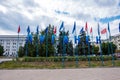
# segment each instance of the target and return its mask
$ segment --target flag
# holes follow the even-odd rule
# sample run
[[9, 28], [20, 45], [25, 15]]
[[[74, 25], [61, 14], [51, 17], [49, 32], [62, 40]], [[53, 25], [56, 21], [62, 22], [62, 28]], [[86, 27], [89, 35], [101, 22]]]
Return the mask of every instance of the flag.
[[74, 36], [74, 41], [76, 45], [77, 42], [77, 36]]
[[83, 31], [83, 26], [80, 31], [80, 35], [81, 34], [85, 31]]
[[26, 38], [26, 45], [28, 42], [28, 35]]
[[48, 26], [45, 30], [46, 35], [48, 32]]
[[100, 44], [101, 42], [101, 38], [100, 40], [101, 37], [99, 35], [98, 40]]
[[40, 39], [39, 37], [40, 41], [41, 45], [44, 41], [45, 37], [44, 35], [40, 35]]
[[119, 33], [120, 31], [120, 22], [119, 24]]
[[27, 34], [26, 43], [30, 42], [31, 44], [32, 42], [32, 35], [30, 33], [28, 36]]
[[92, 28], [91, 26], [90, 33], [91, 35], [92, 32]]
[[55, 35], [57, 30], [55, 26], [53, 32]]
[[36, 31], [37, 34], [39, 34], [39, 26], [38, 24]]
[[64, 26], [64, 22], [62, 22], [61, 27], [60, 25], [59, 32]]
[[85, 31], [87, 31], [88, 30], [88, 26], [86, 21], [85, 27]]
[[88, 45], [89, 41], [89, 36], [86, 36], [86, 42]]
[[63, 40], [65, 44], [68, 44], [68, 36], [64, 36]]
[[73, 34], [76, 28], [76, 22], [74, 22], [73, 31], [72, 29], [72, 34]]
[[18, 28], [18, 33], [20, 33], [20, 24]]
[[100, 37], [96, 36], [96, 44], [101, 43], [101, 41], [100, 36], [98, 36]]
[[108, 22], [108, 31], [110, 34], [110, 27]]
[[96, 44], [98, 44], [99, 38], [98, 40], [98, 36], [96, 36]]
[[30, 32], [30, 27], [28, 25], [27, 31], [29, 35]]
[[80, 36], [78, 36], [78, 44], [80, 44]]
[[29, 40], [31, 44], [32, 42], [32, 36], [33, 35], [29, 34]]
[[101, 32], [101, 34], [105, 34], [107, 31], [105, 27]]
[[54, 44], [55, 39], [55, 35], [52, 35], [52, 38], [51, 43]]
[[100, 27], [98, 22], [98, 34], [100, 37], [100, 28], [99, 30]]

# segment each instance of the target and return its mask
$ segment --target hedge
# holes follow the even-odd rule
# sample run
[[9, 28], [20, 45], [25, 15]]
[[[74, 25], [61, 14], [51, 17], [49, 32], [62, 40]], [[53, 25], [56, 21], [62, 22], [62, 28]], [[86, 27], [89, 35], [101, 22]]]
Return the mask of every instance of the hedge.
[[[43, 62], [47, 61], [52, 62], [59, 62], [63, 60], [66, 61], [77, 61], [75, 60], [82, 61], [88, 61], [89, 57], [90, 59], [90, 61], [101, 61], [103, 59], [105, 61], [112, 60], [112, 56], [101, 56], [103, 57], [99, 56], [89, 56], [91, 57], [87, 56], [77, 56], [79, 57], [75, 56], [77, 57], [70, 56], [67, 56], [63, 57], [46, 57], [48, 58], [44, 57], [23, 57], [22, 61], [25, 62]], [[114, 57], [114, 60], [116, 60], [116, 57]]]

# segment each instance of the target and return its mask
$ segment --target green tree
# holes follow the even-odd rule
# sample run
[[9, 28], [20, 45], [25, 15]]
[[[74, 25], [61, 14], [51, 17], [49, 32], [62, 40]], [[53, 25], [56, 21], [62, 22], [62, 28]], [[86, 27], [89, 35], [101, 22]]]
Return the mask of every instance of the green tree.
[[0, 45], [0, 56], [2, 56], [4, 52], [4, 50], [3, 46]]
[[[80, 33], [79, 37], [80, 35], [80, 43], [76, 46], [76, 50], [78, 47], [78, 55], [88, 55], [88, 53], [90, 52], [91, 55], [92, 53], [92, 47], [89, 42], [89, 47], [88, 44], [86, 42], [86, 34], [84, 30], [82, 33]], [[89, 48], [90, 51], [89, 51], [88, 50], [88, 46]], [[87, 40], [90, 41], [90, 40], [91, 39]]]
[[94, 54], [96, 55], [100, 54], [97, 52], [99, 51], [99, 47], [97, 46], [93, 46], [94, 50]]
[[[63, 37], [66, 36], [64, 35], [69, 36], [69, 31], [65, 32], [66, 31], [60, 31], [59, 37], [58, 40], [58, 46], [57, 44], [58, 51], [57, 51], [59, 55], [62, 55], [60, 56], [64, 55], [68, 55], [72, 56], [73, 54], [73, 45], [72, 41], [68, 41], [68, 44], [63, 44]], [[64, 52], [66, 53], [63, 53]]]
[[19, 47], [18, 56], [21, 57], [25, 56], [25, 51], [24, 47], [21, 46]]
[[[36, 33], [34, 33], [36, 34], [32, 33], [33, 40], [31, 44], [28, 40], [28, 43], [27, 44], [25, 43], [24, 47], [20, 47], [19, 49], [19, 53], [18, 51], [20, 57], [21, 56], [22, 58], [24, 52], [24, 56], [25, 54], [27, 49], [28, 56], [33, 57], [37, 56], [36, 55], [44, 57], [43, 56], [45, 57], [46, 55], [46, 47], [48, 51], [47, 57], [48, 56], [53, 56], [54, 54], [55, 48], [53, 44], [52, 46], [51, 39], [51, 38], [53, 34], [53, 30], [54, 26], [53, 28], [50, 24], [48, 27], [48, 32], [46, 35], [45, 31], [46, 30], [44, 30], [40, 32], [39, 31], [40, 35], [38, 36]], [[44, 35], [45, 36], [45, 40], [44, 40], [43, 44], [40, 44], [40, 42], [39, 37], [41, 35]], [[37, 52], [37, 45], [38, 47], [38, 55]]]
[[[116, 46], [116, 45], [111, 42], [112, 43], [107, 43], [109, 42], [105, 43], [102, 43], [102, 51], [103, 55], [107, 55], [112, 54], [112, 51], [113, 49], [113, 53], [114, 53], [117, 47]], [[112, 46], [112, 50], [111, 49], [111, 44]]]

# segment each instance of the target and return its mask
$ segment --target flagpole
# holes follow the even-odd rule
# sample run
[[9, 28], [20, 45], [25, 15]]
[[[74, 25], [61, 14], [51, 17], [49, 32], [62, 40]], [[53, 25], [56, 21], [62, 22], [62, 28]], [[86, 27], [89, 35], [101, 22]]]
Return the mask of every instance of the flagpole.
[[63, 46], [63, 50], [62, 53], [63, 51], [62, 56], [62, 67], [64, 67], [64, 60], [65, 62], [64, 57], [65, 50], [64, 43], [64, 35], [65, 31], [63, 27], [63, 35], [62, 33], [63, 38], [62, 42]]
[[85, 46], [83, 41], [82, 44], [82, 45], [84, 56], [86, 56], [85, 51], [85, 47], [83, 46]]
[[18, 33], [18, 38], [17, 49], [16, 60], [18, 57], [18, 53], [19, 49], [18, 51], [19, 43], [19, 31]]
[[90, 46], [89, 41], [88, 30], [87, 21], [86, 23], [86, 28], [85, 28], [87, 32], [87, 36], [85, 37], [88, 37], [88, 52], [87, 57], [88, 55], [88, 60], [89, 68], [91, 66], [90, 61]]
[[114, 57], [113, 48], [111, 42], [111, 35], [109, 27], [109, 23], [108, 23], [109, 35], [110, 44], [110, 48], [112, 53], [112, 65], [115, 66]]
[[37, 45], [36, 43], [37, 48], [36, 53], [36, 57], [38, 57], [38, 33], [37, 35]]
[[30, 29], [28, 24], [27, 33], [28, 31], [27, 35], [27, 39], [26, 43], [27, 41], [26, 46], [26, 58], [28, 55], [28, 47], [29, 37]]
[[39, 30], [39, 26], [38, 24], [36, 31], [37, 37], [37, 41], [36, 48], [37, 46], [36, 51], [36, 57], [40, 56], [38, 54], [38, 40], [39, 32], [38, 28]]
[[28, 55], [28, 45], [29, 39], [28, 41], [28, 36], [27, 34], [27, 38], [26, 49], [26, 58]]
[[48, 34], [46, 32], [46, 59], [48, 56]]
[[92, 40], [92, 56], [94, 53], [94, 47], [93, 36], [93, 30], [92, 33], [92, 38], [91, 36]]
[[98, 31], [99, 43], [100, 49], [100, 53], [101, 63], [103, 67], [104, 65], [103, 59], [102, 48], [101, 50], [102, 46], [101, 43], [101, 38], [99, 28], [99, 22], [98, 24]]
[[90, 44], [88, 39], [88, 62], [89, 60], [88, 64], [89, 62], [89, 68], [91, 66], [90, 61]]
[[[76, 67], [78, 67], [78, 48], [78, 44], [74, 45], [77, 47], [76, 48], [75, 50], [77, 51], [75, 51], [76, 53]], [[78, 39], [76, 32], [76, 27], [75, 29], [75, 36], [77, 37], [77, 41]], [[76, 26], [76, 22], [74, 22], [75, 28]], [[77, 46], [76, 46], [76, 45], [77, 45]]]
[[108, 33], [106, 33], [106, 37], [108, 44], [108, 57], [110, 53], [110, 44], [109, 40]]

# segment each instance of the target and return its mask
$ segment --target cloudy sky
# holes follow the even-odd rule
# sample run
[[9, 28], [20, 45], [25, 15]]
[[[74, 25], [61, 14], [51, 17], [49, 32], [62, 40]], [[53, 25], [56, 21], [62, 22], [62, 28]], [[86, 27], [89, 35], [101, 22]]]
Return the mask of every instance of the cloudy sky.
[[31, 31], [32, 32], [36, 32], [36, 28], [38, 24], [40, 26], [40, 30], [45, 29], [45, 27], [49, 25], [50, 24], [57, 26], [57, 34], [60, 32], [58, 32], [60, 25], [63, 20], [65, 24], [65, 29], [66, 31], [69, 30], [71, 37], [72, 35], [72, 30], [74, 22], [75, 21], [76, 21], [77, 29], [77, 34], [78, 34], [81, 28], [85, 26], [86, 20], [88, 23], [88, 25], [89, 31], [92, 26], [93, 30], [94, 36], [96, 36], [97, 30], [97, 23], [99, 22], [101, 30], [105, 28], [107, 28], [107, 23], [109, 22], [110, 24], [111, 34], [114, 35], [119, 33], [118, 29], [118, 25], [120, 21], [120, 0], [0, 0], [0, 35], [17, 35], [17, 31], [19, 24], [21, 28], [21, 30], [20, 34], [27, 34], [26, 30], [29, 24]]

